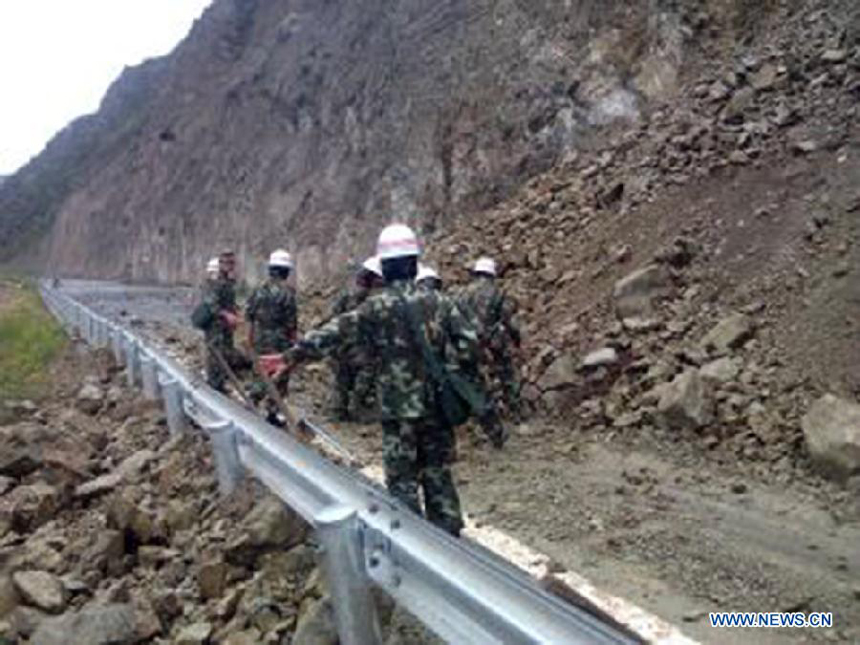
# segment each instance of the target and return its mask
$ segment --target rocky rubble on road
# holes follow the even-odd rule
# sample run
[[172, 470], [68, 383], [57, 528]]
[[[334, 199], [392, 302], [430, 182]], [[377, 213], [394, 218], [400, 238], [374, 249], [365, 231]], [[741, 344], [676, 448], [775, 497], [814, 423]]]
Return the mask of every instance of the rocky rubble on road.
[[[811, 0], [781, 4], [767, 32], [726, 58], [716, 49], [678, 99], [646, 116], [634, 128], [607, 130], [592, 150], [581, 152], [481, 217], [460, 220], [428, 241], [430, 258], [451, 283], [465, 280], [465, 261], [482, 254], [495, 255], [503, 268], [505, 289], [519, 302], [525, 330], [524, 396], [535, 411], [571, 421], [576, 432], [685, 446], [690, 455], [749, 465], [765, 478], [806, 472], [817, 448], [805, 440], [800, 421], [818, 397], [834, 389], [843, 396], [860, 395], [856, 369], [856, 330], [837, 335], [834, 325], [853, 324], [852, 296], [840, 281], [850, 270], [857, 237], [850, 214], [858, 210], [856, 186], [857, 105], [860, 89], [860, 21], [855, 7]], [[594, 348], [615, 352], [617, 361], [601, 365]]]
[[[229, 644], [284, 643], [315, 645], [338, 642], [317, 551], [305, 521], [257, 483], [247, 479], [229, 499], [219, 497], [210, 447], [200, 432], [171, 439], [162, 410], [125, 386], [125, 378], [105, 352], [88, 353], [79, 347], [62, 361], [53, 398], [34, 408], [19, 408], [11, 425], [0, 427], [0, 469], [5, 473], [0, 496], [0, 640], [43, 645], [66, 643], [111, 644], [143, 642], [200, 645], [217, 642]], [[399, 625], [385, 623], [384, 629], [396, 643]], [[387, 603], [381, 603], [383, 618], [391, 613]]]
[[[5, 479], [0, 498], [0, 637], [43, 645], [63, 643], [131, 643], [288, 642], [296, 627], [326, 594], [304, 521], [250, 481], [227, 501], [218, 498], [210, 449], [199, 435], [170, 439], [161, 411], [125, 388], [122, 374], [109, 367], [80, 384], [80, 368], [70, 364], [57, 399], [31, 410], [18, 410], [16, 422], [0, 428], [0, 471]], [[101, 355], [89, 365], [98, 373], [97, 363], [110, 360]], [[88, 361], [84, 352], [66, 361]], [[106, 393], [118, 389], [120, 396], [106, 397]]]

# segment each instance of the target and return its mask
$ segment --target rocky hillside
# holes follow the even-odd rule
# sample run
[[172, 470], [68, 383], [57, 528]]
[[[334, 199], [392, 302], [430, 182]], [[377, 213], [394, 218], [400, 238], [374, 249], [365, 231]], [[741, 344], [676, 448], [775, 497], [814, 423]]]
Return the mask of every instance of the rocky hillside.
[[[695, 453], [710, 452], [720, 460], [753, 462], [764, 476], [807, 463], [810, 456], [828, 474], [842, 476], [860, 470], [851, 403], [860, 392], [857, 342], [860, 294], [855, 274], [860, 255], [857, 214], [860, 210], [857, 110], [860, 91], [860, 11], [856, 4], [812, 1], [780, 4], [761, 25], [760, 36], [729, 60], [721, 59], [718, 39], [699, 41], [711, 60], [687, 81], [671, 105], [653, 111], [636, 127], [609, 132], [600, 145], [530, 182], [514, 199], [505, 201], [480, 219], [464, 219], [453, 232], [442, 232], [429, 243], [431, 254], [450, 278], [464, 277], [464, 259], [488, 252], [504, 259], [506, 287], [520, 301], [529, 341], [526, 353], [526, 394], [536, 407], [599, 433], [676, 443], [682, 436]], [[845, 398], [812, 406], [826, 392]], [[821, 411], [830, 408], [835, 417], [821, 422]]]
[[258, 271], [258, 258], [277, 243], [297, 251], [304, 280], [338, 271], [349, 257], [365, 255], [378, 225], [394, 216], [414, 221], [428, 231], [447, 227], [457, 213], [472, 213], [499, 202], [535, 175], [593, 148], [616, 126], [639, 128], [659, 106], [672, 106], [705, 61], [727, 60], [766, 28], [775, 9], [801, 3], [752, 0], [528, 1], [378, 0], [344, 3], [274, 0], [216, 0], [172, 55], [127, 71], [110, 90], [98, 114], [75, 122], [0, 190], [0, 224], [6, 253], [31, 258], [34, 244], [50, 231], [41, 256], [61, 273], [167, 281], [192, 279], [215, 248], [228, 244], [238, 249], [251, 275]]

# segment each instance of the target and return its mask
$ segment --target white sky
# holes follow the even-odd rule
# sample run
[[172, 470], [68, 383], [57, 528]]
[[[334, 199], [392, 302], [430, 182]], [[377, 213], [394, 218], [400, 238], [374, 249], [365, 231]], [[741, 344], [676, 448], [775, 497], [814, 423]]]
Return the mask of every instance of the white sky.
[[0, 174], [10, 174], [40, 152], [51, 137], [74, 118], [95, 111], [107, 88], [125, 66], [136, 64], [147, 58], [167, 53], [187, 34], [192, 24], [212, 0], [0, 0]]

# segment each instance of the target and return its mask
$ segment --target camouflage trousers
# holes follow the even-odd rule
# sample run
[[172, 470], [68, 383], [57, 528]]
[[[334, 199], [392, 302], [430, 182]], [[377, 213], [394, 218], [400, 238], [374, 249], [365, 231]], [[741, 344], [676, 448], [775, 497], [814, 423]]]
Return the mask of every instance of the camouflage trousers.
[[218, 343], [210, 341], [207, 347], [205, 368], [207, 382], [212, 388], [225, 393], [228, 376], [222, 364], [214, 354], [213, 349], [221, 355], [233, 371], [239, 376], [247, 372], [251, 367], [251, 361], [243, 354], [236, 349], [232, 344]]
[[420, 515], [419, 486], [423, 493], [426, 519], [457, 537], [463, 527], [460, 500], [455, 486], [451, 469], [455, 448], [455, 437], [453, 429], [432, 418], [383, 421], [383, 445], [386, 485], [391, 494]]
[[[280, 401], [273, 400], [268, 387], [264, 381], [257, 376], [251, 383], [248, 388], [248, 394], [255, 405], [259, 405], [263, 400], [267, 419], [271, 422], [276, 418], [280, 410]], [[289, 373], [284, 372], [273, 380], [275, 386], [282, 401], [289, 393]]]
[[515, 415], [519, 414], [521, 408], [520, 401], [520, 385], [513, 355], [507, 347], [500, 348], [490, 348], [488, 352], [488, 368], [490, 381], [500, 389], [500, 398], [504, 403], [509, 414]]
[[335, 393], [333, 406], [335, 415], [340, 419], [366, 421], [371, 420], [376, 408], [375, 385], [375, 371], [365, 366], [357, 365], [354, 361], [342, 360], [335, 364]]

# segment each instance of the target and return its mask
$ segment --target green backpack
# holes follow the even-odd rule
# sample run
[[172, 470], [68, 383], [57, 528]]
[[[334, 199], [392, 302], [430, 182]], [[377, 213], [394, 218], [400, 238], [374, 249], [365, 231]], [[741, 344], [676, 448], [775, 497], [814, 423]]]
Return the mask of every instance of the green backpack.
[[198, 329], [205, 331], [209, 329], [215, 320], [215, 316], [209, 304], [205, 302], [202, 302], [196, 306], [191, 315], [191, 321], [193, 326]]
[[452, 372], [445, 366], [435, 350], [429, 345], [412, 308], [411, 309], [402, 297], [401, 302], [412, 331], [413, 345], [419, 345], [431, 380], [435, 386], [442, 415], [451, 427], [456, 427], [465, 423], [472, 417], [479, 418], [483, 417], [487, 410], [487, 402], [484, 392], [472, 382], [458, 374]]

